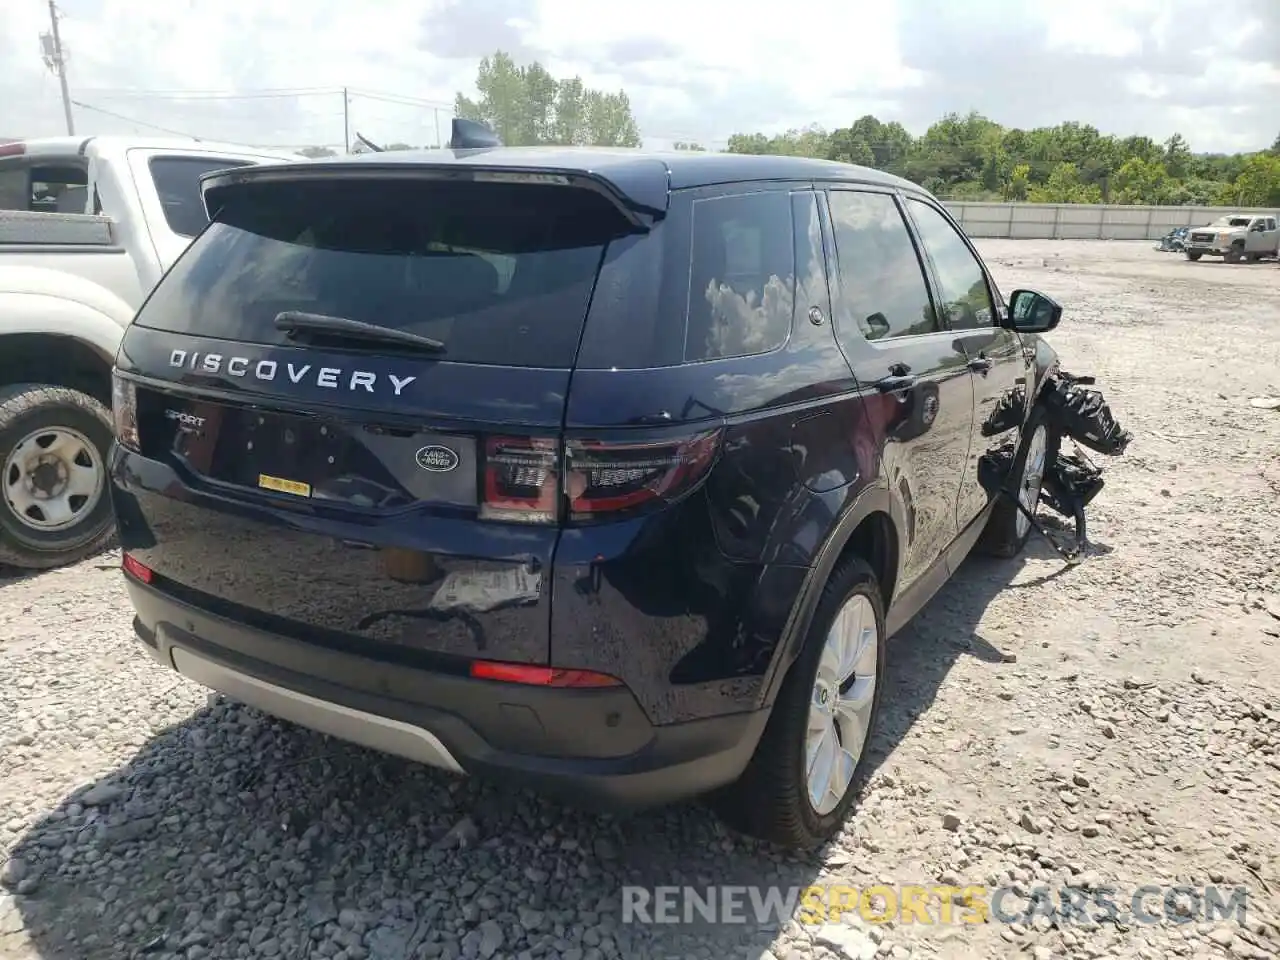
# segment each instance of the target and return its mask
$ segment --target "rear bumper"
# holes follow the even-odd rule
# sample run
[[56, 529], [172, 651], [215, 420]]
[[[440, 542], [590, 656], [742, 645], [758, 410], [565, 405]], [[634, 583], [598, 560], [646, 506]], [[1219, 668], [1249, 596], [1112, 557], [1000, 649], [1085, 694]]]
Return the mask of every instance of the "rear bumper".
[[691, 798], [737, 779], [749, 760], [767, 721], [767, 710], [666, 725], [652, 725], [626, 688], [599, 690], [555, 689], [487, 681], [378, 660], [268, 632], [211, 613], [126, 576], [126, 585], [136, 611], [135, 630], [144, 647], [160, 664], [264, 712], [349, 741], [456, 773], [504, 777], [591, 807], [606, 809], [644, 807]]

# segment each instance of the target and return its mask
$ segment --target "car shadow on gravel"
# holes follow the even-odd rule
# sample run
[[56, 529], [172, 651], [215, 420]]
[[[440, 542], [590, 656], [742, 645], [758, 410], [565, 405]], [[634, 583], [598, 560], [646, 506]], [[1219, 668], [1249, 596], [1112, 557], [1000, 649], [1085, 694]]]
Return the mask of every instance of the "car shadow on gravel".
[[[26, 933], [16, 934], [0, 915], [0, 955], [9, 936], [25, 936], [38, 957], [95, 959], [257, 956], [362, 958], [567, 956], [583, 960], [685, 956], [757, 959], [777, 936], [777, 922], [757, 922], [749, 898], [744, 903], [747, 923], [622, 923], [623, 887], [729, 885], [803, 889], [827, 869], [857, 881], [881, 871], [872, 844], [857, 837], [857, 812], [833, 847], [812, 856], [792, 856], [728, 832], [698, 803], [619, 818], [594, 815], [485, 781], [456, 779], [421, 766], [343, 744], [219, 700], [150, 740], [127, 764], [69, 795], [21, 838], [11, 853], [6, 883], [17, 890], [0, 912], [19, 915]], [[994, 668], [1009, 657], [976, 633], [990, 598], [1011, 584], [1028, 559], [1053, 559], [1049, 546], [1034, 538], [1022, 556], [1010, 561], [968, 560], [921, 614], [893, 640], [888, 661], [884, 705], [860, 789], [876, 790], [875, 773], [930, 705], [951, 668], [960, 657], [975, 657]]]

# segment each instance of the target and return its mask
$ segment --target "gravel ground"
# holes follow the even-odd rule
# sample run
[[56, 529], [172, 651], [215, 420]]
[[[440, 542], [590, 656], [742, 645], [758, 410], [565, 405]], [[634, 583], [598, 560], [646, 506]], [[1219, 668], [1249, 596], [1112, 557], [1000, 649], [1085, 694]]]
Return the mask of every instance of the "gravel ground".
[[[1274, 957], [1280, 954], [1280, 574], [1280, 412], [1250, 407], [1249, 397], [1280, 393], [1280, 269], [1190, 262], [1138, 243], [991, 241], [981, 244], [1005, 290], [1029, 284], [1060, 298], [1069, 312], [1052, 339], [1070, 371], [1095, 374], [1136, 443], [1108, 468], [1109, 483], [1090, 513], [1095, 555], [1069, 570], [1039, 541], [1014, 562], [971, 560], [892, 647], [886, 707], [862, 801], [841, 837], [822, 856], [795, 860], [727, 833], [697, 805], [628, 818], [598, 818], [476, 781], [461, 781], [282, 725], [163, 672], [134, 648], [115, 555], [40, 576], [0, 580], [0, 856], [0, 956], [17, 958], [230, 957], [652, 958], [1059, 957]], [[1121, 914], [1100, 923], [1038, 915], [1024, 923], [639, 925], [621, 922], [621, 885], [874, 883], [1012, 886], [1007, 913], [1038, 889], [1115, 887]], [[1247, 886], [1245, 923], [1164, 914], [1159, 895], [1145, 901], [1158, 923], [1128, 916], [1129, 895], [1140, 885]]]

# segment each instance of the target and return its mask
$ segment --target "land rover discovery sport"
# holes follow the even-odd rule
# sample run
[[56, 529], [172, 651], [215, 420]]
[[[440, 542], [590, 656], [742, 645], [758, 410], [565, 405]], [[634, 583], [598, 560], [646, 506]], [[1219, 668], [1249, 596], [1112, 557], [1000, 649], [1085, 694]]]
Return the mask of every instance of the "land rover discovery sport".
[[222, 171], [203, 184], [212, 222], [151, 294], [123, 339], [114, 380], [113, 496], [139, 640], [165, 666], [280, 718], [459, 773], [501, 775], [616, 806], [649, 805], [707, 793], [731, 825], [787, 845], [812, 845], [839, 829], [880, 703], [887, 639], [932, 596], [975, 543], [1011, 556], [1031, 529], [1016, 500], [1034, 509], [1054, 442], [1034, 401], [1053, 354], [1035, 334], [1057, 324], [1062, 309], [1038, 293], [1018, 290], [1007, 305], [978, 255], [943, 207], [918, 186], [873, 170], [812, 159], [625, 151], [493, 148], [386, 154]]

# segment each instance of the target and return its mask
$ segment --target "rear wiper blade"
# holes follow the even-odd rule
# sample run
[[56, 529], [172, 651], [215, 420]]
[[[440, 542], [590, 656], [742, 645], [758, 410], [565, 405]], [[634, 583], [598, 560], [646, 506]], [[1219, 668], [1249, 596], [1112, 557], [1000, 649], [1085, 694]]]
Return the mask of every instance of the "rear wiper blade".
[[398, 344], [426, 349], [435, 352], [444, 352], [446, 348], [442, 341], [426, 336], [347, 318], [299, 311], [287, 310], [277, 314], [274, 321], [275, 328], [289, 333], [304, 332], [328, 333], [347, 339], [372, 343]]

